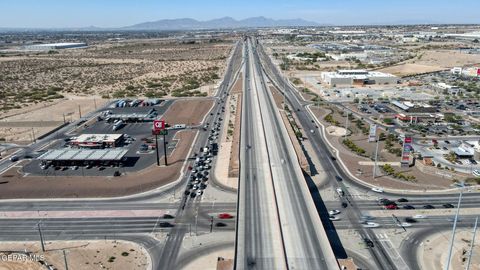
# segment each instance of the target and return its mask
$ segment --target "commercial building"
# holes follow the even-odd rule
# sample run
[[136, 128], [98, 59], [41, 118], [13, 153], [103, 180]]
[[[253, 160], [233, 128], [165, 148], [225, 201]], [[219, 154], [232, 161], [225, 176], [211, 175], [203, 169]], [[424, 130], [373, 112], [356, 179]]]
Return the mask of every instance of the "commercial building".
[[57, 50], [62, 49], [79, 48], [83, 48], [89, 46], [85, 43], [51, 43], [49, 44], [36, 44], [26, 45], [22, 47], [26, 50], [41, 51]]
[[355, 85], [378, 84], [397, 84], [398, 78], [391, 74], [374, 71], [360, 70], [339, 70], [335, 72], [322, 72], [321, 75], [322, 81], [327, 84], [332, 86], [343, 85]]
[[124, 136], [123, 134], [83, 134], [79, 136], [74, 138], [70, 142], [72, 146], [76, 146], [82, 148], [103, 148], [116, 147], [123, 142]]

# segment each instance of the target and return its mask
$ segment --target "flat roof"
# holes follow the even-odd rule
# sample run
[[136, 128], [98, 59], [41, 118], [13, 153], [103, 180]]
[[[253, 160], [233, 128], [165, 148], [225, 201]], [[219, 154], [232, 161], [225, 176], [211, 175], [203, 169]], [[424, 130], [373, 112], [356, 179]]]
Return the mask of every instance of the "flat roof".
[[65, 42], [63, 43], [57, 43], [39, 44], [26, 44], [26, 46], [38, 46], [43, 47], [58, 46], [62, 46], [79, 45], [86, 46], [86, 43], [77, 43]]
[[123, 136], [123, 134], [82, 134], [71, 141], [80, 143], [91, 142], [99, 142], [97, 143], [104, 142], [114, 142]]
[[59, 161], [69, 161], [90, 160], [92, 161], [97, 160], [114, 161], [122, 159], [128, 151], [127, 149], [115, 149], [55, 149], [49, 150], [37, 158], [40, 160]]

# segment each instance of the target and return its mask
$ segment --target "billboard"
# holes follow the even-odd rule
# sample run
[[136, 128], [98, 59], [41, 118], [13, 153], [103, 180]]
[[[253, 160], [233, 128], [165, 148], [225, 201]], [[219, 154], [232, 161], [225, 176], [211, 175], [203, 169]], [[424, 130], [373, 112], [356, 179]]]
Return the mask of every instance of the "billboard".
[[370, 127], [369, 133], [368, 142], [375, 142], [376, 140], [376, 135], [377, 125], [375, 124], [371, 124]]
[[410, 158], [412, 150], [413, 150], [412, 145], [412, 137], [410, 136], [405, 135], [405, 137], [403, 141], [403, 146], [401, 158], [401, 167], [408, 167], [410, 164]]

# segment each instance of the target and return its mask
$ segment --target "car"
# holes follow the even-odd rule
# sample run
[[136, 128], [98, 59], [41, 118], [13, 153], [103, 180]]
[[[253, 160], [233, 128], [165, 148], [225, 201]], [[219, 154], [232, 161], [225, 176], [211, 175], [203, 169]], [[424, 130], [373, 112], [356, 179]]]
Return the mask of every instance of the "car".
[[333, 215], [330, 215], [329, 218], [329, 220], [334, 221], [340, 220], [341, 218], [337, 216]]
[[454, 205], [450, 204], [451, 203], [448, 203], [441, 205], [445, 208], [454, 208]]
[[174, 219], [175, 217], [173, 215], [167, 214], [165, 214], [161, 217], [164, 219]]
[[217, 227], [226, 227], [227, 225], [227, 224], [222, 222], [218, 222], [214, 225]]
[[330, 157], [332, 161], [336, 161], [336, 158], [334, 156], [330, 156]]
[[408, 199], [404, 198], [400, 198], [396, 201], [401, 202], [408, 202]]
[[415, 207], [411, 205], [404, 205], [402, 208], [404, 209], [411, 210], [415, 209]]
[[432, 205], [428, 204], [426, 205], [424, 205], [423, 208], [426, 209], [434, 209], [436, 208]]
[[197, 196], [201, 196], [203, 194], [203, 190], [199, 190], [196, 192]]
[[412, 225], [412, 224], [407, 222], [403, 222], [401, 223], [397, 223], [397, 226], [400, 227], [411, 227]]
[[15, 162], [19, 160], [21, 158], [19, 156], [15, 155], [13, 156], [12, 156], [8, 159], [12, 162]]
[[373, 241], [368, 238], [364, 238], [364, 242], [367, 246], [368, 247], [373, 248], [374, 246], [374, 245]]
[[340, 187], [336, 189], [337, 194], [340, 196], [344, 196], [344, 190], [343, 192], [342, 187], [341, 189]]
[[228, 213], [221, 213], [216, 216], [220, 219], [229, 219], [233, 218], [233, 215], [232, 215]]
[[403, 220], [405, 220], [405, 222], [411, 223], [415, 223], [418, 221], [414, 218], [410, 217], [407, 217]]
[[78, 168], [78, 166], [71, 166], [71, 170], [77, 170]]
[[336, 177], [335, 175], [336, 180], [338, 181], [342, 181], [343, 179], [343, 178], [337, 175]]
[[375, 217], [367, 215], [363, 215], [359, 218], [363, 221], [366, 222], [366, 221], [370, 221], [375, 219]]
[[385, 191], [381, 188], [373, 187], [375, 188], [370, 189], [373, 191], [378, 193], [382, 193]]
[[184, 196], [189, 196], [190, 195], [190, 191], [189, 190], [185, 190], [184, 194], [186, 195]]
[[412, 216], [412, 218], [417, 219], [426, 219], [427, 217], [427, 216], [419, 214]]
[[398, 209], [398, 206], [394, 204], [388, 204], [390, 205], [386, 205], [385, 208], [390, 210], [394, 210]]
[[173, 227], [173, 226], [174, 225], [169, 222], [160, 222], [159, 224], [158, 222], [158, 226], [162, 228], [166, 228]]
[[332, 210], [328, 212], [330, 216], [331, 215], [337, 215], [341, 213], [341, 211], [337, 210]]
[[343, 208], [347, 208], [348, 206], [349, 205], [345, 202], [342, 202], [341, 204]]
[[371, 222], [364, 222], [362, 225], [363, 227], [368, 228], [377, 228], [381, 226], [377, 223]]
[[191, 198], [195, 198], [196, 197], [196, 193], [195, 192], [191, 192], [190, 195]]

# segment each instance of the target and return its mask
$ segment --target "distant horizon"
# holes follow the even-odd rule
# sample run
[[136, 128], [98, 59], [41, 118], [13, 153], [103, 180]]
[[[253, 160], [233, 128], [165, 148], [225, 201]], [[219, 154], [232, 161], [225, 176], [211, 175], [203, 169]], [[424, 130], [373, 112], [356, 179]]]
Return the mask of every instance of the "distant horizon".
[[200, 21], [206, 21], [219, 18], [230, 17], [238, 20], [261, 16], [277, 20], [292, 19], [302, 19], [324, 25], [346, 26], [361, 25], [393, 25], [416, 24], [480, 24], [480, 17], [477, 12], [480, 8], [480, 2], [472, 1], [424, 0], [420, 1], [410, 0], [394, 0], [386, 2], [381, 0], [367, 0], [363, 1], [347, 0], [339, 2], [320, 0], [314, 2], [303, 0], [293, 2], [286, 0], [265, 0], [257, 1], [243, 0], [232, 0], [227, 3], [219, 0], [202, 1], [184, 0], [182, 4], [152, 0], [143, 0], [139, 3], [126, 0], [106, 0], [98, 1], [92, 0], [74, 1], [46, 0], [39, 1], [33, 0], [18, 0], [12, 3], [2, 4], [2, 15], [0, 19], [0, 28], [33, 29], [84, 28], [92, 26], [102, 28], [119, 28], [141, 23], [162, 20], [190, 18]]
[[[384, 23], [349, 24], [338, 24], [324, 23], [315, 21], [307, 20], [300, 18], [284, 18], [276, 19], [265, 16], [259, 16], [240, 18], [236, 18], [231, 16], [227, 16], [217, 17], [209, 19], [203, 20], [189, 17], [167, 18], [166, 19], [162, 18], [155, 20], [147, 21], [143, 21], [129, 25], [125, 25], [113, 27], [104, 27], [96, 25], [72, 26], [41, 27], [38, 26], [34, 27], [5, 27], [0, 25], [0, 29], [7, 29], [30, 30], [47, 30], [90, 29], [88, 28], [102, 30], [102, 29], [109, 30], [121, 30], [130, 26], [138, 24], [155, 22], [160, 21], [176, 20], [189, 19], [195, 20], [201, 22], [206, 22], [219, 19], [227, 18], [231, 18], [237, 21], [240, 21], [253, 18], [258, 18], [262, 17], [268, 19], [272, 19], [277, 21], [286, 20], [284, 21], [293, 20], [303, 20], [318, 24], [317, 25], [311, 24], [313, 25], [303, 26], [301, 27], [344, 27], [367, 26], [383, 26], [393, 25], [397, 26], [406, 25], [406, 26], [411, 25], [411, 26], [418, 25], [480, 25], [480, 23], [464, 23], [460, 22], [456, 23], [428, 22], [419, 22], [412, 21]], [[286, 25], [283, 27], [296, 27], [292, 26]], [[183, 29], [177, 29], [180, 30], [185, 30]]]

